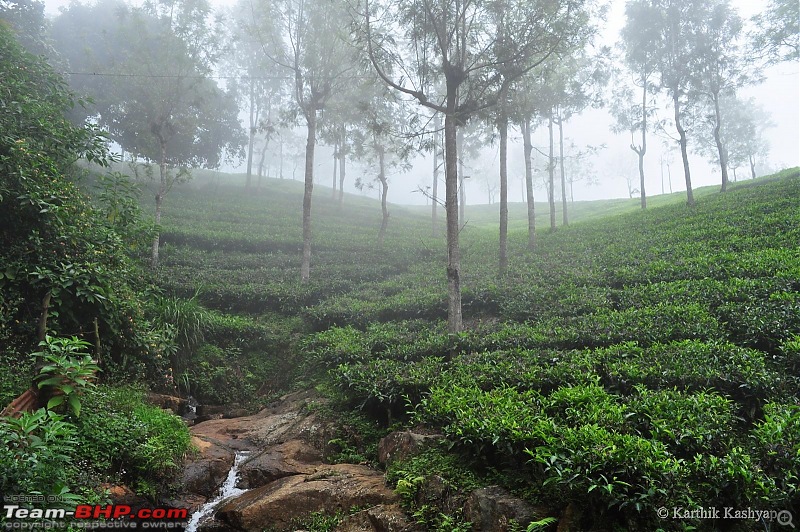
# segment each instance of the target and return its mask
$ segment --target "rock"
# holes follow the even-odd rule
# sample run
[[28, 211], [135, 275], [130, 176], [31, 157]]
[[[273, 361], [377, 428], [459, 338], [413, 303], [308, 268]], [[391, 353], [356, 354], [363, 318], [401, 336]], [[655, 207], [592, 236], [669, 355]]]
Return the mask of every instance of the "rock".
[[354, 514], [347, 517], [335, 528], [335, 532], [421, 532], [425, 529], [415, 523], [402, 511], [398, 505], [378, 505]]
[[324, 511], [332, 513], [338, 510], [348, 510], [354, 506], [373, 505], [397, 502], [397, 496], [385, 486], [383, 475], [365, 466], [346, 464], [318, 467], [313, 474], [288, 476], [266, 485], [249, 491], [229, 502], [216, 512], [216, 518], [235, 528], [247, 531], [259, 531], [269, 527], [278, 531], [294, 530], [290, 523], [313, 512]]
[[537, 516], [533, 507], [521, 499], [515, 497], [499, 486], [491, 486], [475, 490], [469, 495], [464, 508], [465, 520], [473, 523], [474, 529], [483, 532], [507, 532], [510, 528], [510, 524], [512, 520], [524, 527], [532, 521], [545, 516]]
[[127, 486], [123, 485], [116, 485], [106, 484], [101, 486], [108, 491], [109, 498], [112, 504], [117, 505], [127, 505], [134, 509], [149, 508], [153, 506], [152, 502], [146, 498], [137, 494]]
[[196, 411], [198, 417], [202, 417], [207, 416], [212, 417], [217, 415], [222, 416], [226, 410], [231, 407], [223, 405], [213, 405], [201, 404], [197, 406]]
[[195, 435], [192, 439], [192, 443], [199, 451], [197, 455], [189, 458], [185, 463], [179, 482], [186, 492], [203, 496], [209, 498], [215, 495], [228, 473], [233, 463], [235, 455], [234, 451], [218, 442]]
[[316, 466], [322, 465], [322, 456], [320, 452], [300, 440], [291, 440], [291, 441], [272, 447], [248, 459], [240, 468], [241, 487], [246, 489], [260, 487], [287, 476], [302, 474], [311, 474], [316, 470]]
[[222, 416], [223, 419], [230, 419], [244, 417], [250, 413], [246, 409], [241, 407], [237, 408], [231, 407], [223, 411]]
[[188, 400], [179, 397], [148, 392], [146, 398], [147, 402], [153, 405], [166, 410], [167, 409], [179, 415], [182, 414], [188, 410]]
[[409, 431], [399, 431], [391, 433], [379, 441], [378, 453], [379, 462], [386, 466], [390, 465], [394, 461], [402, 460], [419, 453], [427, 446], [441, 439], [442, 435], [425, 435], [419, 434]]

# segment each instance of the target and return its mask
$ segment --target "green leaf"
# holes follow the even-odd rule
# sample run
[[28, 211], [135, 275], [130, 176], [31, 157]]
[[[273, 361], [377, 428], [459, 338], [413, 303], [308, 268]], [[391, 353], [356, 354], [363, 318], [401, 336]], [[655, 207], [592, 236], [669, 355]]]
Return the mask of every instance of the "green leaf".
[[65, 400], [65, 396], [61, 395], [53, 397], [48, 401], [47, 405], [47, 409], [49, 410], [54, 408], [63, 404]]
[[71, 395], [69, 398], [69, 404], [76, 416], [80, 416], [81, 407], [80, 398], [76, 395]]

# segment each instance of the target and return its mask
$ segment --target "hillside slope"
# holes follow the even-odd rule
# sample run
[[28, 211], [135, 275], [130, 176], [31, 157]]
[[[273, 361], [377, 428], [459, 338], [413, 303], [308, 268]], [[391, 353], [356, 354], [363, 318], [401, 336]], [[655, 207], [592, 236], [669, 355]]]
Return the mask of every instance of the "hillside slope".
[[[539, 235], [537, 249], [529, 252], [524, 230], [511, 233], [509, 275], [497, 278], [495, 230], [466, 226], [463, 237], [466, 332], [452, 338], [445, 333], [444, 241], [432, 236], [427, 216], [413, 209], [394, 208], [385, 248], [374, 246], [380, 214], [368, 200], [340, 211], [334, 201], [318, 200], [311, 284], [299, 284], [299, 196], [277, 190], [254, 195], [220, 187], [215, 196], [197, 190], [177, 194], [166, 213], [164, 287], [191, 296], [215, 310], [210, 343], [193, 364], [228, 379], [203, 383], [202, 371], [186, 376], [195, 388], [219, 389], [220, 383], [254, 389], [265, 379], [280, 387], [291, 371], [303, 381], [324, 379], [342, 396], [342, 408], [354, 408], [372, 418], [352, 425], [370, 436], [353, 431], [340, 444], [369, 458], [382, 427], [422, 425], [445, 434], [450, 444], [393, 467], [388, 477], [413, 493], [434, 470], [458, 493], [481, 484], [499, 483], [559, 516], [565, 508], [582, 508], [575, 529], [680, 529], [685, 525], [714, 530], [717, 524], [694, 518], [659, 520], [656, 508], [727, 507], [796, 511], [800, 470], [800, 412], [797, 377], [800, 361], [800, 180], [797, 169], [739, 185], [726, 194], [705, 194], [692, 209], [678, 199], [672, 204], [587, 221]], [[451, 529], [460, 517], [446, 501], [421, 502], [411, 494], [407, 503], [431, 529]], [[755, 527], [752, 522], [731, 522], [745, 530]]]

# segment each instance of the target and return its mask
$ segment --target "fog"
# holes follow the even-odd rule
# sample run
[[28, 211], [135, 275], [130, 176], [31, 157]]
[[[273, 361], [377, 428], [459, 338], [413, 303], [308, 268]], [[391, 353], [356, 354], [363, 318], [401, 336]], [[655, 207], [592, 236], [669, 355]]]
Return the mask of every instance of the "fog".
[[[572, 178], [570, 198], [577, 201], [638, 196], [638, 179], [637, 154], [630, 148], [631, 134], [614, 134], [610, 129], [613, 121], [607, 108], [589, 109], [563, 122], [567, 176]], [[763, 132], [769, 147], [768, 155], [756, 164], [759, 175], [784, 167], [800, 165], [800, 80], [797, 62], [783, 62], [764, 69], [764, 82], [742, 86], [737, 92], [740, 97], [752, 99], [766, 111], [773, 126]], [[685, 190], [680, 153], [673, 128], [648, 133], [648, 149], [645, 159], [645, 187], [648, 195]], [[464, 162], [466, 199], [468, 204], [497, 202], [499, 182], [498, 140], [486, 132], [486, 146], [475, 156], [462, 156]], [[409, 168], [394, 168], [387, 171], [390, 202], [402, 204], [427, 204], [430, 200], [421, 191], [431, 186], [432, 157], [418, 148], [416, 156], [409, 157]], [[265, 166], [267, 176], [303, 181], [305, 130], [300, 120], [294, 130], [286, 129], [267, 151]], [[522, 143], [519, 129], [510, 128], [508, 160], [509, 202], [525, 201]], [[352, 160], [348, 164], [345, 191], [379, 198], [380, 189], [372, 182], [377, 171], [375, 165]], [[533, 133], [535, 198], [545, 201], [546, 160], [536, 152], [547, 153], [548, 143], [546, 122], [540, 122]], [[613, 1], [593, 48], [618, 44], [625, 17], [625, 2]], [[690, 129], [688, 143], [693, 186], [716, 185], [720, 180], [719, 165], [713, 164], [692, 150], [694, 139]], [[331, 187], [334, 173], [334, 149], [319, 138], [315, 158], [314, 182], [321, 187]], [[732, 3], [746, 20], [764, 9], [767, 3], [739, 0]], [[53, 19], [69, 4], [64, 0], [46, 0], [46, 14]], [[240, 173], [245, 171], [245, 161], [222, 163], [221, 170]], [[211, 3], [219, 10], [232, 9], [234, 2], [218, 0]], [[749, 178], [749, 169], [741, 166], [731, 180]], [[240, 103], [240, 123], [247, 126], [247, 106]], [[669, 102], [660, 97], [661, 114], [669, 115]], [[368, 185], [357, 189], [357, 180]], [[560, 190], [556, 187], [556, 198], [560, 199]], [[443, 175], [439, 189], [444, 190]], [[611, 95], [608, 86], [604, 93]]]

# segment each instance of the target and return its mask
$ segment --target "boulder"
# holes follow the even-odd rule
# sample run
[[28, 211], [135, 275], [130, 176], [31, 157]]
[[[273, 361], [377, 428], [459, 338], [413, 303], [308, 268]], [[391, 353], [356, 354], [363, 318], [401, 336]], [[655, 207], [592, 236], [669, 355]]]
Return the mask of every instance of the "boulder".
[[287, 476], [302, 474], [311, 474], [323, 463], [321, 453], [303, 441], [297, 440], [292, 440], [268, 449], [249, 458], [240, 468], [241, 488], [250, 489], [260, 487]]
[[378, 457], [381, 464], [387, 466], [396, 461], [403, 460], [421, 452], [427, 446], [441, 439], [442, 435], [425, 435], [419, 434], [409, 431], [397, 431], [390, 434], [380, 440], [378, 450]]
[[325, 511], [332, 513], [338, 510], [345, 511], [355, 506], [389, 504], [397, 502], [397, 495], [386, 487], [382, 474], [365, 466], [348, 464], [318, 467], [313, 474], [287, 476], [264, 486], [249, 491], [227, 503], [215, 513], [215, 518], [235, 528], [247, 531], [260, 531], [270, 526], [272, 530], [281, 531], [294, 530], [291, 523], [314, 512]]
[[543, 517], [546, 515], [537, 515], [533, 507], [525, 501], [514, 496], [499, 486], [491, 486], [475, 490], [469, 495], [464, 506], [464, 519], [473, 523], [474, 529], [483, 532], [507, 532], [511, 527], [511, 520], [524, 527], [532, 521]]
[[147, 402], [153, 405], [166, 410], [170, 410], [174, 413], [179, 415], [185, 413], [188, 409], [188, 403], [187, 399], [169, 395], [160, 394], [152, 392], [148, 392], [146, 398]]
[[185, 491], [191, 494], [201, 495], [207, 498], [214, 497], [233, 464], [235, 452], [229, 448], [213, 440], [200, 437], [196, 435], [192, 437], [192, 445], [198, 449], [198, 454], [188, 458], [185, 463], [179, 483]]
[[335, 528], [335, 532], [421, 532], [425, 529], [414, 523], [398, 505], [385, 505], [381, 504], [356, 513], [347, 517]]

